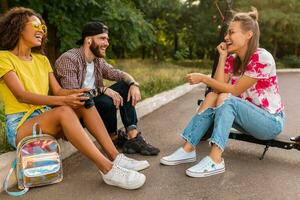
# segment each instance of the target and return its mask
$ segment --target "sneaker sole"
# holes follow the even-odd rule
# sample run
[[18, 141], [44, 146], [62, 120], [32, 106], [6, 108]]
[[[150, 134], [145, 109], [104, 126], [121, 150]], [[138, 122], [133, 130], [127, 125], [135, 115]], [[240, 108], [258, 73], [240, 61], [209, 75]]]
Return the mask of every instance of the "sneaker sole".
[[105, 181], [103, 178], [103, 181], [108, 185], [115, 186], [121, 188], [129, 190], [134, 190], [139, 188], [143, 186], [146, 180], [146, 178], [147, 177], [143, 176], [143, 181], [142, 179], [141, 183], [129, 185], [126, 186], [118, 184], [119, 183], [114, 183], [109, 181]]
[[195, 162], [196, 160], [196, 158], [191, 158], [189, 159], [179, 160], [173, 161], [169, 161], [162, 159], [160, 161], [161, 164], [171, 166], [180, 164], [187, 163]]
[[146, 166], [146, 164], [140, 167], [137, 167], [134, 169], [131, 170], [140, 171], [146, 169], [150, 166], [149, 162]]
[[224, 168], [210, 172], [199, 173], [188, 171], [190, 170], [186, 170], [186, 175], [188, 175], [188, 176], [197, 178], [200, 177], [206, 177], [218, 174], [223, 173], [225, 172], [225, 168]]
[[138, 153], [142, 155], [149, 156], [153, 156], [158, 155], [160, 151], [156, 152], [142, 151], [139, 152], [134, 150], [134, 149], [129, 148], [127, 149], [128, 148], [123, 148], [123, 153], [130, 154], [138, 154]]

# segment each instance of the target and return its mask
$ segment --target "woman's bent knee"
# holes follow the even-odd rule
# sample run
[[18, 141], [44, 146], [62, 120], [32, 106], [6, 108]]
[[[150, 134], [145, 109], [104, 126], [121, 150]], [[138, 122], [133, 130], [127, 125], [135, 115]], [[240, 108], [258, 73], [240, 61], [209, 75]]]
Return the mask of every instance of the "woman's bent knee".
[[216, 106], [218, 107], [218, 106], [222, 105], [225, 100], [228, 99], [229, 95], [229, 93], [222, 93], [218, 95], [217, 101], [216, 105], [217, 104]]
[[71, 107], [67, 106], [62, 106], [55, 108], [55, 110], [58, 116], [63, 117], [63, 118], [66, 117], [70, 118], [75, 117], [77, 117], [76, 113], [74, 111]]

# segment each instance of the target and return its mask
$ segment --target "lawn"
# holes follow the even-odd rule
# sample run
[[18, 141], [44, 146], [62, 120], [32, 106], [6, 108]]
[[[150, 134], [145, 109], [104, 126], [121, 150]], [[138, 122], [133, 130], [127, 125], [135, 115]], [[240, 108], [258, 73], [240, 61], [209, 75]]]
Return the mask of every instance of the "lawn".
[[[159, 93], [173, 88], [177, 86], [185, 83], [185, 75], [192, 72], [200, 72], [208, 74], [212, 70], [208, 67], [210, 63], [204, 63], [204, 67], [199, 67], [199, 62], [201, 65], [201, 61], [190, 63], [188, 61], [184, 62], [160, 62], [151, 60], [131, 59], [124, 60], [117, 60], [113, 61], [114, 66], [117, 68], [127, 72], [133, 76], [140, 84], [140, 87], [143, 99], [153, 96]], [[111, 83], [106, 82], [107, 84]]]
[[[122, 60], [110, 60], [109, 62], [117, 68], [125, 71], [132, 75], [140, 84], [140, 87], [143, 99], [148, 98], [157, 94], [164, 91], [168, 90], [185, 83], [186, 82], [184, 78], [187, 73], [196, 72], [200, 72], [208, 74], [211, 70], [210, 68], [211, 64], [210, 62], [196, 61], [183, 61], [179, 62], [170, 61], [160, 62], [151, 60], [131, 59], [124, 59]], [[0, 154], [9, 151], [10, 149], [6, 139], [5, 132], [4, 113], [3, 109], [3, 105], [0, 100]], [[105, 85], [109, 85], [113, 83], [109, 81], [105, 81]]]

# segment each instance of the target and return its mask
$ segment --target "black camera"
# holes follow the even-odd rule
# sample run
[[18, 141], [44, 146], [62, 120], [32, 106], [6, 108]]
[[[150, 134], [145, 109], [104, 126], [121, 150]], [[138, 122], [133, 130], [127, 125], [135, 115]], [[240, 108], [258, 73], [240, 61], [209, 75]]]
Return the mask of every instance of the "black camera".
[[90, 108], [95, 105], [93, 98], [97, 96], [98, 94], [97, 90], [95, 89], [91, 89], [91, 90], [84, 92], [85, 93], [81, 96], [89, 97], [89, 99], [85, 100], [85, 101], [84, 105], [86, 109]]

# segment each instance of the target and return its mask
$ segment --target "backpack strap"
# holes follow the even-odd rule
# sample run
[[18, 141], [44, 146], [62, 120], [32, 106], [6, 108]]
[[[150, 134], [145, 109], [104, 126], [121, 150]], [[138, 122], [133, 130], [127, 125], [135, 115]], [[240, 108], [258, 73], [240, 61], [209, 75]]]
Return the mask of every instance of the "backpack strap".
[[8, 191], [8, 185], [9, 179], [16, 167], [17, 161], [17, 159], [16, 159], [12, 162], [11, 166], [10, 171], [9, 169], [8, 175], [7, 175], [3, 184], [3, 187], [8, 194], [12, 196], [20, 196], [26, 193], [27, 191], [28, 193], [29, 188], [25, 187], [23, 190], [15, 192], [12, 192]]
[[42, 135], [42, 130], [39, 124], [37, 123], [36, 122], [33, 126], [33, 131], [32, 135], [35, 136], [37, 135], [37, 127], [39, 128], [38, 131], [39, 129], [38, 135], [42, 136], [40, 135]]

